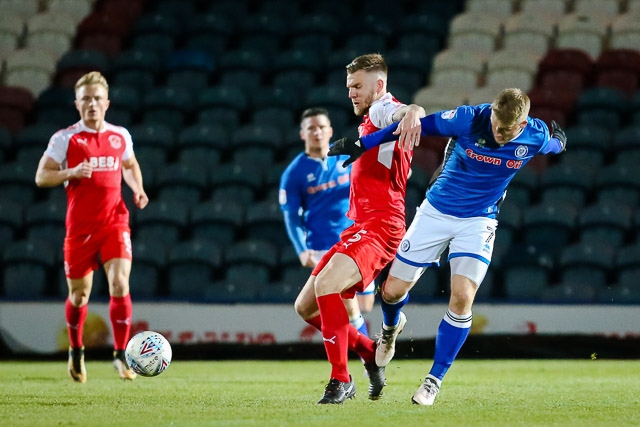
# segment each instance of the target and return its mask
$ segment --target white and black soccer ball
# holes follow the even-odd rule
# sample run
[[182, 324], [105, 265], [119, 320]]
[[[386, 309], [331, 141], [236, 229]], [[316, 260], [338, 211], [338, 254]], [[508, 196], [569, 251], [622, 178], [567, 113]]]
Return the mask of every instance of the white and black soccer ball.
[[142, 376], [151, 377], [161, 374], [170, 365], [172, 358], [172, 350], [170, 344], [162, 334], [152, 331], [143, 331], [133, 336], [129, 341], [126, 347], [125, 354], [127, 363], [134, 372]]

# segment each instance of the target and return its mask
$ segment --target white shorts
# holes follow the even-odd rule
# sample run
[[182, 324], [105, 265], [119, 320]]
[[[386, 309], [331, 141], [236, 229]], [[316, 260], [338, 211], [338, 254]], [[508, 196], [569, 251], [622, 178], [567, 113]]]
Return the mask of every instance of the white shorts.
[[[373, 281], [361, 292], [357, 292], [357, 295], [373, 295], [375, 292], [375, 281]], [[329, 251], [327, 250], [321, 250], [319, 251], [314, 251], [314, 258], [316, 262], [319, 262], [322, 257], [323, 256]]]
[[429, 266], [439, 266], [441, 254], [449, 247], [448, 261], [461, 257], [461, 262], [451, 263], [451, 273], [462, 275], [469, 278], [479, 286], [484, 277], [490, 263], [495, 239], [495, 233], [498, 223], [496, 219], [482, 217], [460, 218], [449, 215], [443, 214], [437, 210], [425, 199], [417, 210], [416, 215], [406, 233], [398, 249], [390, 270], [391, 275], [407, 282], [415, 282]]

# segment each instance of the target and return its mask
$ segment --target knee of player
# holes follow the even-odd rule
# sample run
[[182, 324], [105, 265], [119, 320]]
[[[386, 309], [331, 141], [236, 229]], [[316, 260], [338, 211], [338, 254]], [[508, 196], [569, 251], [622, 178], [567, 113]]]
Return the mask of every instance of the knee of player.
[[381, 288], [381, 296], [384, 301], [388, 303], [395, 303], [400, 301], [405, 297], [412, 286], [412, 282], [407, 282], [392, 276], [389, 276]]

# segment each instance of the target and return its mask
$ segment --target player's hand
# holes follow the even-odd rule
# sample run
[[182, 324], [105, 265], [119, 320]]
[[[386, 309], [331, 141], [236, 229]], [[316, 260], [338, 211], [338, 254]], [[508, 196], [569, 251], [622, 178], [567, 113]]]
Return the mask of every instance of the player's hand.
[[419, 112], [410, 109], [401, 120], [398, 125], [397, 129], [394, 131], [394, 135], [399, 135], [398, 142], [400, 147], [406, 150], [413, 150], [415, 146], [418, 146], [420, 142], [421, 130], [421, 124]]
[[299, 254], [299, 258], [302, 266], [307, 267], [313, 268], [318, 264], [315, 260], [314, 253], [316, 251], [310, 250], [305, 250]]
[[566, 146], [567, 138], [565, 133], [563, 129], [554, 121], [553, 120], [551, 124], [552, 126], [552, 132], [551, 136], [559, 140], [562, 146], [562, 151], [566, 151]]
[[134, 204], [140, 209], [144, 209], [147, 205], [149, 201], [148, 197], [144, 191], [140, 192], [135, 192], [133, 195]]
[[343, 167], [346, 167], [352, 163], [360, 157], [366, 150], [362, 145], [360, 140], [351, 141], [346, 138], [342, 138], [334, 142], [334, 143], [329, 149], [328, 155], [330, 156], [343, 155], [341, 154], [349, 155], [348, 159], [343, 162]]
[[92, 167], [89, 161], [85, 160], [81, 163], [80, 163], [71, 169], [70, 178], [80, 179], [81, 178], [91, 178], [92, 174]]

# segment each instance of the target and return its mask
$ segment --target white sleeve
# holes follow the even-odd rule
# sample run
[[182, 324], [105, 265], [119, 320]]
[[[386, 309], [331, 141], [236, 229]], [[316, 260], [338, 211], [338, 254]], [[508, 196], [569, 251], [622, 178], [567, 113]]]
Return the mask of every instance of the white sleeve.
[[57, 162], [57, 163], [62, 164], [65, 162], [71, 133], [62, 130], [57, 132], [50, 138], [48, 146], [44, 153], [47, 155]]
[[378, 102], [376, 102], [370, 107], [369, 116], [373, 125], [380, 129], [384, 128], [394, 123], [393, 118], [393, 114], [405, 104], [403, 104], [395, 101], [389, 97], [389, 99], [382, 99]]
[[134, 153], [133, 148], [133, 144], [131, 135], [127, 129], [122, 127], [121, 126], [120, 130], [125, 140], [125, 151], [124, 151], [122, 156], [122, 160], [125, 161], [133, 157]]

